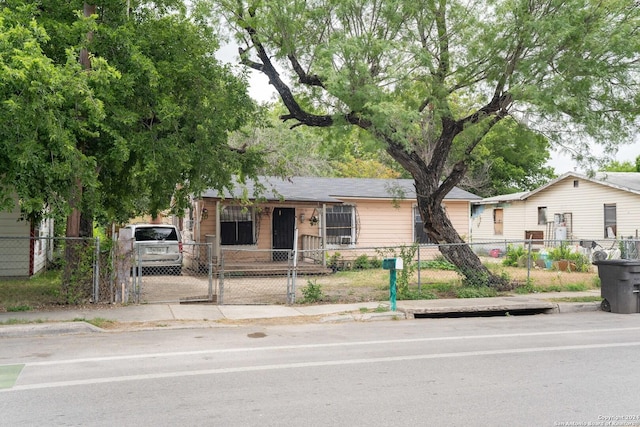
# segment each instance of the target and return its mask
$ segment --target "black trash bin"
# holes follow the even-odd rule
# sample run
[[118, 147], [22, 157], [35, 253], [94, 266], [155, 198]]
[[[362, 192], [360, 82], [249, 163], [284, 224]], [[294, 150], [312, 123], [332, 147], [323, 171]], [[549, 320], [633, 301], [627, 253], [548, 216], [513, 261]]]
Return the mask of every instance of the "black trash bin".
[[625, 314], [634, 313], [640, 313], [640, 260], [634, 260], [619, 259], [615, 260], [610, 260], [596, 261], [592, 263], [598, 267], [598, 272], [601, 283], [602, 309], [606, 311]]

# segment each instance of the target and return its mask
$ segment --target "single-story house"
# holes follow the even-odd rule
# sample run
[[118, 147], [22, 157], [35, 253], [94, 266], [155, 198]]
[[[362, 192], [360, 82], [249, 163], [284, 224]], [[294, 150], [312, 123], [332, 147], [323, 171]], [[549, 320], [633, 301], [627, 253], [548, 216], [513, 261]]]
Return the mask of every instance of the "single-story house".
[[470, 237], [472, 242], [533, 239], [534, 241], [604, 241], [608, 239], [637, 238], [640, 227], [640, 173], [614, 172], [600, 172], [593, 177], [573, 172], [569, 172], [532, 191], [492, 197], [473, 202]]
[[[180, 222], [184, 242], [213, 243], [215, 256], [221, 249], [250, 249], [263, 250], [273, 260], [282, 260], [295, 245], [298, 250], [332, 249], [345, 251], [351, 249], [399, 246], [427, 242], [416, 204], [416, 195], [412, 179], [380, 179], [297, 177], [282, 179], [274, 177], [261, 177], [258, 181], [236, 186], [231, 194], [220, 195], [215, 191], [207, 191], [200, 198], [193, 200], [192, 207]], [[471, 201], [480, 201], [480, 197], [455, 187], [444, 199], [444, 207], [458, 233], [465, 237], [469, 235]], [[263, 191], [253, 192], [261, 186]]]
[[52, 260], [53, 250], [52, 238], [54, 233], [53, 224], [53, 219], [45, 219], [39, 224], [35, 224], [22, 218], [17, 197], [16, 196], [14, 207], [11, 211], [0, 212], [0, 277], [29, 277], [39, 272], [45, 268], [48, 260]]

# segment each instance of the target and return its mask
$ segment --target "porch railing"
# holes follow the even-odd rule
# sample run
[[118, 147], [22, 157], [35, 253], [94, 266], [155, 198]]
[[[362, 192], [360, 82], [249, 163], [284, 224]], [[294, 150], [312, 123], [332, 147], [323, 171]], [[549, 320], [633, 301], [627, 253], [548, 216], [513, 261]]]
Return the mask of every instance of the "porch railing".
[[308, 235], [300, 235], [301, 245], [301, 252], [305, 258], [313, 260], [313, 262], [324, 265], [326, 264], [326, 262], [322, 248], [322, 238], [318, 236]]

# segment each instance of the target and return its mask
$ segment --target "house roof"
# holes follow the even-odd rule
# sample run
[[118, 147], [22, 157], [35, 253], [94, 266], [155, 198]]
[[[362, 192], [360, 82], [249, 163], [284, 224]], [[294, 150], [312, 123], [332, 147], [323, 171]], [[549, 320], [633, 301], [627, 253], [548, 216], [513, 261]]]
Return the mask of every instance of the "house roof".
[[513, 193], [508, 194], [489, 197], [473, 203], [477, 204], [494, 204], [505, 203], [513, 201], [522, 200], [524, 196], [525, 196], [530, 192], [519, 192]]
[[[302, 177], [293, 177], [288, 179], [266, 176], [259, 178], [259, 183], [266, 188], [259, 196], [271, 201], [285, 200], [290, 201], [308, 201], [334, 203], [342, 203], [342, 198], [389, 199], [398, 198], [415, 199], [416, 195], [413, 179], [384, 179], [350, 178]], [[248, 180], [245, 186], [236, 185], [232, 193], [224, 192], [224, 198], [241, 198], [243, 194], [247, 194], [250, 199], [254, 199], [256, 187], [255, 182]], [[480, 200], [481, 197], [456, 187], [445, 196], [445, 200]], [[202, 196], [216, 198], [220, 196], [216, 190], [207, 190]]]
[[493, 204], [510, 201], [524, 200], [550, 187], [563, 180], [571, 178], [577, 178], [631, 193], [640, 194], [640, 173], [632, 172], [598, 172], [592, 177], [582, 174], [574, 172], [568, 172], [550, 181], [546, 184], [528, 192], [523, 192], [485, 198], [478, 202], [473, 202], [477, 204]]

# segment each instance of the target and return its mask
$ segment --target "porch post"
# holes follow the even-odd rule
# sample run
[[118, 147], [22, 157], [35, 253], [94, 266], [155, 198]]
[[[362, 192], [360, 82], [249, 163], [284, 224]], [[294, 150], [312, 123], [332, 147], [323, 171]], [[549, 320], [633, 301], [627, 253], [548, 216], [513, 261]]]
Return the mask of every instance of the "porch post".
[[323, 251], [322, 250], [323, 258], [322, 265], [326, 268], [327, 253], [327, 249], [326, 226], [326, 204], [322, 203], [321, 226], [321, 239]]
[[221, 248], [221, 239], [220, 232], [221, 228], [220, 215], [220, 200], [216, 201], [215, 218], [216, 228], [215, 232], [214, 245], [215, 245], [214, 250], [214, 254], [217, 254], [218, 260], [218, 265], [220, 265], [222, 257]]

